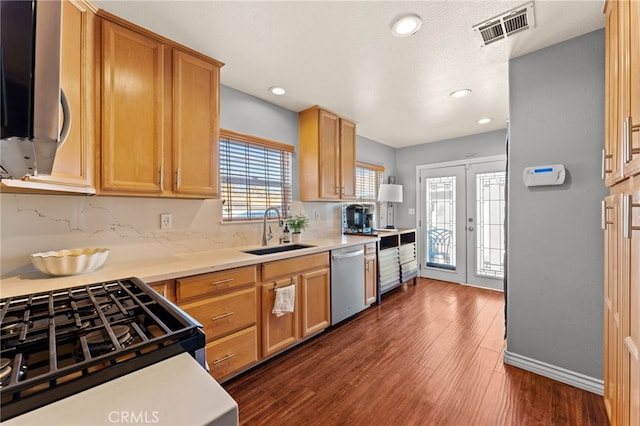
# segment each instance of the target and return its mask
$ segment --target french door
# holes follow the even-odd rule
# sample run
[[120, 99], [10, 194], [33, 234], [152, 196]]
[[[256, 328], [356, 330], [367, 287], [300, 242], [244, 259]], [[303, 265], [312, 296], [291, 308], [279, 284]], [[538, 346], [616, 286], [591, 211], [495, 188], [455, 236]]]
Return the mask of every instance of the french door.
[[420, 220], [419, 224], [420, 240], [421, 276], [447, 281], [495, 289], [503, 290], [505, 239], [504, 225], [506, 173], [504, 159], [489, 161], [477, 161], [466, 163], [447, 164], [419, 167], [419, 194], [418, 199]]

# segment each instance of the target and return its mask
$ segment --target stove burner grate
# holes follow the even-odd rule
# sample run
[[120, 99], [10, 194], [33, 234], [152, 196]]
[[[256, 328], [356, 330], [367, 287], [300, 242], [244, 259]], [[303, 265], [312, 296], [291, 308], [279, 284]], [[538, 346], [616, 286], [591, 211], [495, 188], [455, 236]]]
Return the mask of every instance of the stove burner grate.
[[188, 352], [204, 365], [204, 335], [199, 324], [160, 296], [142, 281], [136, 278], [125, 279], [10, 298], [0, 299], [0, 321], [2, 332], [0, 343], [0, 383], [1, 404], [0, 421], [5, 420], [181, 353]]

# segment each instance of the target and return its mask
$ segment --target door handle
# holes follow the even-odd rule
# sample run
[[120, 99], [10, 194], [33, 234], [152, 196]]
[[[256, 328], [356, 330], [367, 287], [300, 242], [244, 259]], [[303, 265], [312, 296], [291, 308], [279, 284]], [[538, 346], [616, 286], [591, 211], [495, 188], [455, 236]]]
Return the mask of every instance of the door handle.
[[470, 231], [474, 231], [474, 228], [471, 226], [470, 225], [467, 229]]

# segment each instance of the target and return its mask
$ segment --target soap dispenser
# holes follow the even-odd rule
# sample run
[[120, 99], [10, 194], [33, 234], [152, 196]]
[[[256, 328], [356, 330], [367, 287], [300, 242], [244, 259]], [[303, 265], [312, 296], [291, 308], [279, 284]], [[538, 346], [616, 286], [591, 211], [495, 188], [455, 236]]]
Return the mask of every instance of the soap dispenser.
[[289, 232], [288, 226], [289, 225], [285, 224], [285, 229], [284, 227], [282, 239], [283, 243], [290, 243], [291, 241], [290, 230]]

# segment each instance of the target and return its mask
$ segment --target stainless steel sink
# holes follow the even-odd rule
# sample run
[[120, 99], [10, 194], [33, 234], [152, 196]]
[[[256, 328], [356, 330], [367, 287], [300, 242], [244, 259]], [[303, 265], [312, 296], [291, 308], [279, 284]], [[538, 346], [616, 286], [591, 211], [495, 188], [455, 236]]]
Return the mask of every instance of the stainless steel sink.
[[276, 253], [289, 251], [302, 249], [306, 248], [315, 247], [314, 245], [298, 244], [292, 244], [288, 245], [284, 245], [263, 248], [261, 249], [249, 250], [243, 252], [245, 253], [257, 255], [263, 255]]

